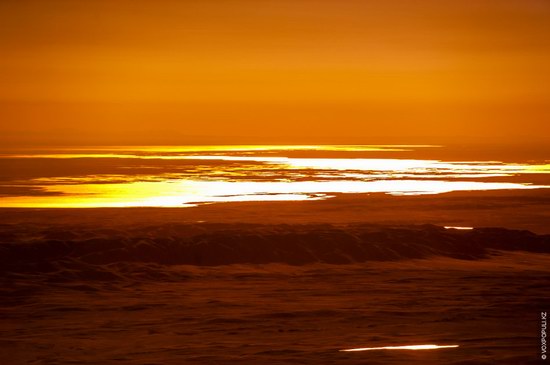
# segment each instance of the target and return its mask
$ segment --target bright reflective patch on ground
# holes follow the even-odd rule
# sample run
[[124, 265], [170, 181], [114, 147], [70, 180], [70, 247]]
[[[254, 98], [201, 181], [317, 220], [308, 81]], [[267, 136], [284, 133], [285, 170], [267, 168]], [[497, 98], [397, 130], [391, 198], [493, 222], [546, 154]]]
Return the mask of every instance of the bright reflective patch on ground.
[[449, 229], [464, 230], [472, 230], [475, 228], [473, 227], [457, 226], [444, 226], [445, 229]]
[[432, 350], [436, 349], [455, 348], [459, 347], [459, 345], [440, 345], [428, 344], [426, 345], [418, 345], [396, 346], [374, 347], [359, 348], [355, 348], [339, 350], [341, 352], [357, 352], [361, 351], [380, 350]]

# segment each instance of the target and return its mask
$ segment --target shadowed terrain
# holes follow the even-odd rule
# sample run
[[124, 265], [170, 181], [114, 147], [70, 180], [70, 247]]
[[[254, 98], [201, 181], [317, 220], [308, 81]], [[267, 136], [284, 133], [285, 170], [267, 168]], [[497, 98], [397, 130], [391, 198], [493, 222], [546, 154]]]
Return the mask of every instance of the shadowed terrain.
[[85, 226], [42, 227], [34, 225], [0, 226], [1, 238], [0, 249], [2, 253], [0, 260], [3, 272], [53, 272], [68, 266], [73, 272], [80, 266], [100, 270], [106, 265], [125, 263], [171, 265], [193, 265], [204, 266], [242, 264], [266, 264], [273, 263], [300, 265], [320, 263], [333, 264], [346, 264], [366, 262], [429, 258], [435, 256], [463, 259], [487, 258], [494, 251], [519, 251], [550, 253], [550, 235], [537, 235], [530, 232], [495, 228], [484, 228], [463, 231], [427, 225], [417, 226], [392, 227], [355, 224], [338, 226], [326, 224], [281, 225], [235, 224], [172, 224], [94, 230]]
[[[79, 222], [60, 224], [28, 215], [27, 221], [0, 225], [1, 308], [0, 353], [8, 364], [158, 364], [206, 363], [219, 364], [405, 364], [522, 364], [537, 363], [539, 349], [540, 311], [546, 308], [550, 286], [550, 236], [500, 228], [448, 229], [432, 225], [312, 224], [162, 223], [152, 215], [150, 224]], [[337, 350], [354, 347], [429, 344], [457, 344], [458, 348], [427, 351], [376, 351], [344, 353]]]

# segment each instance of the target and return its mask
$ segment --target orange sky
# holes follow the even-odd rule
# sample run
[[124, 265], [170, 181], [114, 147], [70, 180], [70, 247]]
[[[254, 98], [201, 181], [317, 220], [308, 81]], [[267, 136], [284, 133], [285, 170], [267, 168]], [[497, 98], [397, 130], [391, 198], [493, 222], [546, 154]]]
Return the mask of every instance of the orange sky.
[[407, 0], [349, 1], [291, 0], [101, 1], [1, 0], [0, 6], [0, 142], [4, 145], [37, 144], [172, 144], [205, 143], [446, 143], [461, 140], [499, 142], [521, 141], [550, 142], [550, 2], [546, 0], [503, 0], [483, 1]]

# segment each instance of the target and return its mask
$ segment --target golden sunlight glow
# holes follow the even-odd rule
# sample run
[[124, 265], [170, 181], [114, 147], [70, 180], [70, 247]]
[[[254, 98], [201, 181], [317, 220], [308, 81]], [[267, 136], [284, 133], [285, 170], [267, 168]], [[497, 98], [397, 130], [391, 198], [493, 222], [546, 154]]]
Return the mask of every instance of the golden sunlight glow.
[[226, 143], [279, 143], [318, 144], [324, 141], [344, 141], [348, 143], [400, 141], [408, 143], [459, 143], [463, 142], [549, 144], [550, 82], [548, 40], [550, 36], [548, 0], [527, 0], [441, 1], [435, 0], [349, 1], [293, 0], [289, 1], [213, 0], [123, 0], [111, 1], [27, 0], [23, 1], [0, 1], [0, 80], [0, 146], [110, 145]]
[[3, 197], [0, 203], [3, 207], [150, 207], [158, 206], [171, 207], [193, 206], [202, 203], [246, 201], [301, 200], [319, 199], [333, 193], [385, 193], [393, 195], [413, 195], [436, 194], [454, 191], [516, 189], [531, 189], [537, 187], [511, 183], [495, 183], [448, 181], [412, 180], [345, 181], [306, 181], [282, 182], [227, 181], [177, 180], [173, 181], [149, 182], [137, 182], [118, 184], [88, 184], [54, 185], [45, 186], [46, 192], [64, 194], [27, 197]]
[[449, 229], [462, 230], [472, 230], [475, 228], [471, 227], [457, 226], [444, 226], [445, 229]]
[[[462, 191], [482, 191], [512, 189], [535, 189], [549, 187], [514, 181], [504, 181], [508, 177], [531, 174], [549, 174], [550, 170], [543, 165], [509, 164], [498, 162], [446, 162], [437, 160], [380, 158], [308, 158], [280, 156], [283, 151], [338, 151], [340, 155], [360, 151], [392, 151], [409, 146], [288, 146], [213, 146], [163, 147], [123, 147], [91, 149], [48, 149], [35, 154], [16, 150], [14, 154], [5, 153], [3, 158], [10, 160], [22, 159], [38, 169], [45, 164], [44, 158], [61, 159], [54, 163], [63, 171], [63, 166], [68, 166], [67, 174], [41, 175], [28, 179], [26, 175], [0, 185], [6, 192], [0, 198], [0, 207], [27, 207], [56, 208], [79, 207], [186, 207], [209, 203], [257, 201], [289, 201], [326, 199], [341, 193], [382, 193], [396, 196], [434, 194]], [[72, 173], [69, 166], [81, 166], [80, 160], [75, 164], [71, 159], [85, 159], [87, 164]], [[279, 156], [267, 156], [260, 154], [266, 151], [279, 151]]]
[[438, 345], [429, 344], [425, 345], [418, 345], [396, 346], [375, 347], [357, 348], [338, 350], [341, 352], [357, 352], [361, 351], [380, 350], [430, 350], [437, 349], [454, 348], [458, 348], [460, 345]]

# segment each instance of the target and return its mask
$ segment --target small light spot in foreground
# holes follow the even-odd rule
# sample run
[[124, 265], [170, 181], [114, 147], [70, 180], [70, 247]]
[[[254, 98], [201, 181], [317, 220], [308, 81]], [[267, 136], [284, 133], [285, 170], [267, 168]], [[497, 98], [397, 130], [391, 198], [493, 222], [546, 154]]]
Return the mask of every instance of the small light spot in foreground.
[[437, 349], [452, 348], [456, 348], [460, 345], [438, 345], [428, 344], [426, 345], [419, 345], [397, 346], [373, 347], [359, 348], [355, 348], [339, 350], [341, 352], [356, 352], [360, 351], [381, 350], [430, 350]]

